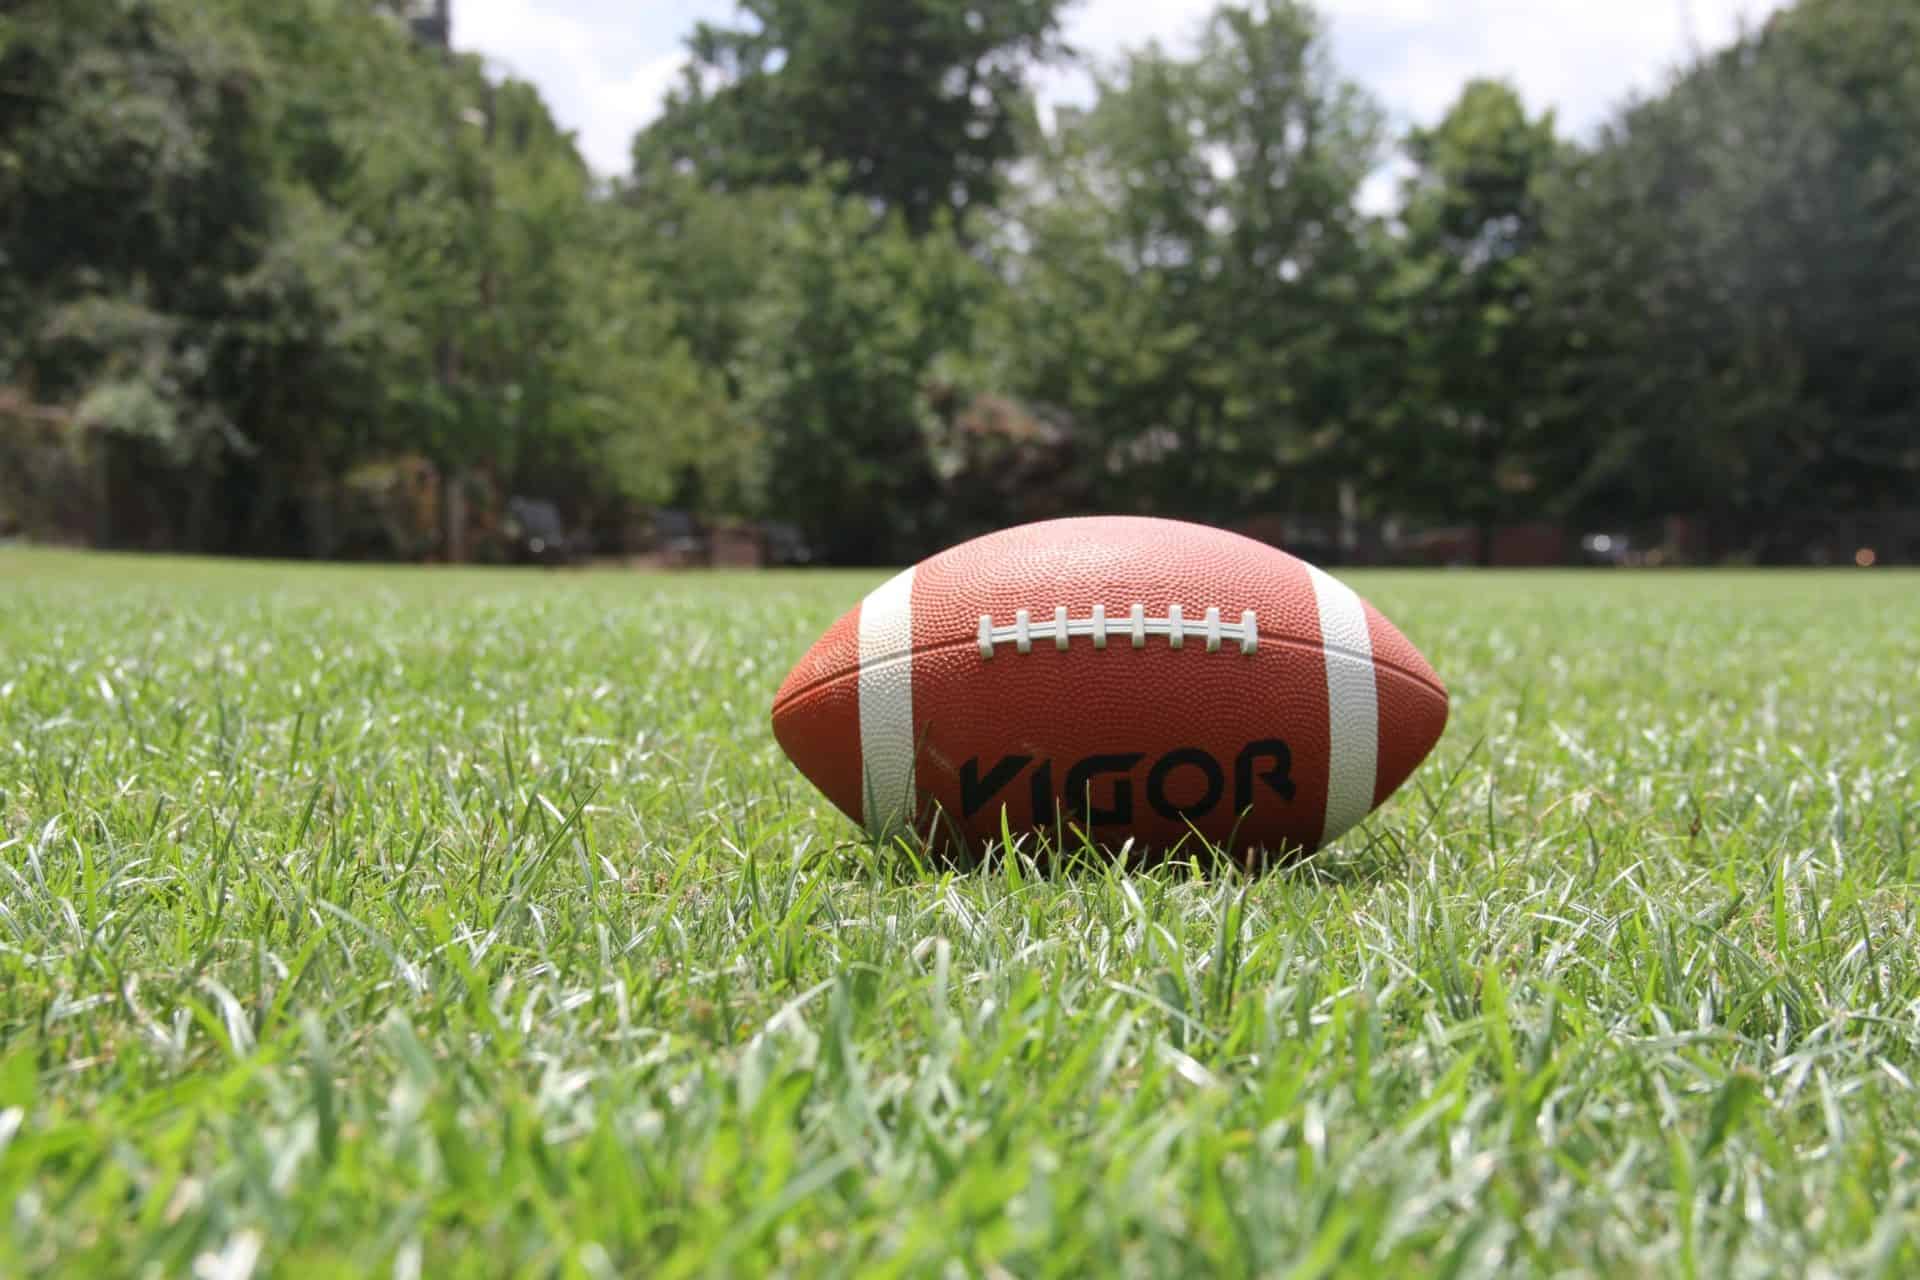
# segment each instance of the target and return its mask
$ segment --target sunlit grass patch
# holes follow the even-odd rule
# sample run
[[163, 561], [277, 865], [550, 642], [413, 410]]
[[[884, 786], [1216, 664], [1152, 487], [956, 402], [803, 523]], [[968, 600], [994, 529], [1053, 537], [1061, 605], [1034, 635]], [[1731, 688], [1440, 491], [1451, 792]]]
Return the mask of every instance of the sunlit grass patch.
[[1014, 858], [982, 874], [901, 874], [792, 772], [766, 730], [767, 702], [791, 660], [879, 575], [645, 576], [302, 568], [0, 552], [0, 1274], [185, 1273], [218, 1257], [265, 1274], [684, 1274], [938, 1270], [945, 1260], [1022, 1275], [1101, 1272], [1746, 1274], [1915, 1270], [1920, 1012], [1913, 893], [1920, 848], [1920, 578], [1890, 574], [1362, 574], [1352, 579], [1430, 656], [1455, 693], [1453, 723], [1430, 764], [1318, 868], [1252, 878], [1179, 869], [1054, 873]]

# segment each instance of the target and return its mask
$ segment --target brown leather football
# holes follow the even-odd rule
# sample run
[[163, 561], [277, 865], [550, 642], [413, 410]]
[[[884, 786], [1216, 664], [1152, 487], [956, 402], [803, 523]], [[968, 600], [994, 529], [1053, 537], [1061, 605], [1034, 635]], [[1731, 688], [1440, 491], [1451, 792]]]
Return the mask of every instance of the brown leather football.
[[1221, 530], [1157, 518], [1097, 517], [1048, 521], [997, 532], [948, 549], [889, 579], [833, 625], [789, 673], [772, 706], [773, 731], [786, 753], [835, 805], [881, 839], [911, 827], [929, 835], [957, 833], [976, 846], [1010, 831], [1077, 829], [1098, 844], [1167, 849], [1196, 834], [1232, 852], [1320, 848], [1388, 798], [1430, 751], [1447, 723], [1448, 693], [1426, 660], [1382, 615], [1336, 579], [1279, 549]]

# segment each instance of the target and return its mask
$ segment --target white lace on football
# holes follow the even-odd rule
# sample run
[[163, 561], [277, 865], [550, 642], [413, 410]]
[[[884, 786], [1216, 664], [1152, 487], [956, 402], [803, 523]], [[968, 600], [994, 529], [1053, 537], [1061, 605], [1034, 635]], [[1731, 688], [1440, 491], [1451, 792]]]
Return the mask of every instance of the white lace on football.
[[1106, 649], [1110, 636], [1126, 637], [1135, 649], [1144, 648], [1149, 636], [1167, 636], [1171, 649], [1182, 649], [1186, 638], [1204, 639], [1207, 652], [1218, 652], [1224, 643], [1236, 644], [1243, 655], [1257, 652], [1258, 635], [1255, 611], [1242, 611], [1238, 624], [1222, 621], [1219, 608], [1207, 608], [1203, 621], [1196, 623], [1185, 619], [1181, 605], [1170, 605], [1166, 617], [1147, 617], [1142, 604], [1134, 603], [1124, 621], [1117, 620], [1110, 626], [1104, 605], [1095, 604], [1086, 618], [1070, 618], [1066, 606], [1056, 606], [1051, 616], [1035, 623], [1029, 610], [1017, 610], [1013, 624], [996, 626], [990, 614], [980, 615], [978, 630], [978, 648], [983, 659], [993, 659], [997, 645], [1012, 643], [1020, 654], [1030, 653], [1035, 641], [1052, 641], [1056, 649], [1065, 650], [1073, 637], [1091, 637], [1095, 649]]

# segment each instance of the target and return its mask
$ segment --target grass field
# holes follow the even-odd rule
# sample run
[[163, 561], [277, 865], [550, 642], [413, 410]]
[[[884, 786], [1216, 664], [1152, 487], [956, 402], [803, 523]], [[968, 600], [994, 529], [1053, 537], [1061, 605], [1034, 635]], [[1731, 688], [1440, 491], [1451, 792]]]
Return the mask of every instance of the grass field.
[[784, 670], [878, 575], [652, 577], [283, 567], [0, 551], [0, 1275], [960, 1275], [1920, 1275], [1920, 986], [1914, 885], [1920, 877], [1920, 576], [1895, 574], [1351, 574], [1430, 658], [1455, 693], [1449, 734], [1404, 791], [1314, 868], [1248, 879], [1181, 873], [913, 875], [863, 846], [779, 755], [765, 713]]

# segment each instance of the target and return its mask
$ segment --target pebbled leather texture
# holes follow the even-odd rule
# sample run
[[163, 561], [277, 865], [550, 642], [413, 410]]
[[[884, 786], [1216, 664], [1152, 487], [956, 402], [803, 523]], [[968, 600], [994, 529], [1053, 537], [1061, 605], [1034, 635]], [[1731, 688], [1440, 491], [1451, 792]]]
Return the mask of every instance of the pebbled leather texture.
[[[1003, 812], [1016, 833], [1065, 819], [1103, 844], [1167, 849], [1198, 833], [1234, 851], [1314, 848], [1339, 834], [1324, 824], [1333, 737], [1378, 742], [1368, 775], [1352, 780], [1379, 805], [1427, 755], [1446, 725], [1447, 692], [1423, 656], [1370, 605], [1363, 606], [1370, 655], [1323, 646], [1317, 597], [1306, 564], [1277, 548], [1203, 525], [1138, 517], [1096, 517], [1043, 522], [990, 534], [939, 553], [914, 568], [910, 651], [866, 660], [910, 663], [917, 823], [923, 831], [959, 832], [975, 845], [999, 836]], [[861, 759], [859, 612], [856, 606], [793, 668], [774, 703], [773, 730], [789, 756], [849, 817], [863, 821], [862, 781], [879, 762]], [[1102, 603], [1114, 634], [1104, 649], [1077, 635], [1063, 651], [1047, 640], [1023, 654], [1004, 644], [984, 658], [976, 642], [982, 613], [1002, 627], [1024, 608], [1035, 622], [1050, 621], [1061, 606], [1083, 619]], [[1328, 663], [1370, 663], [1376, 695], [1364, 709], [1373, 723], [1360, 726], [1356, 706], [1329, 705]], [[1208, 653], [1200, 627], [1209, 607], [1228, 620], [1256, 611], [1259, 640], [1254, 654], [1228, 644]], [[1136, 650], [1124, 630], [1135, 603], [1157, 617], [1180, 605], [1189, 633], [1180, 648], [1158, 635]], [[1354, 687], [1349, 672], [1333, 687]]]

